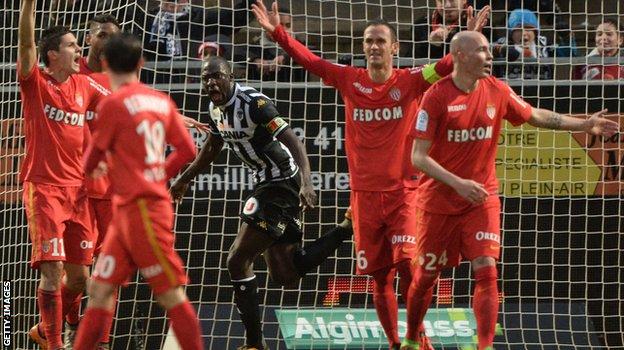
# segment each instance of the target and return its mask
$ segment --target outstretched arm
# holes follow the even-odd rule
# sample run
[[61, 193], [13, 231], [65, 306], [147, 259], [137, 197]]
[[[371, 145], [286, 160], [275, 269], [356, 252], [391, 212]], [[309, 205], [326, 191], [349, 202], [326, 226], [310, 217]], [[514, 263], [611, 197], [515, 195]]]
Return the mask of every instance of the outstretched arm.
[[611, 136], [620, 130], [617, 122], [606, 119], [602, 117], [607, 111], [606, 109], [595, 113], [588, 119], [583, 119], [561, 115], [555, 112], [543, 109], [533, 108], [531, 116], [528, 122], [532, 126], [557, 130], [582, 131], [592, 135], [601, 135], [607, 137]]
[[23, 0], [19, 18], [18, 53], [19, 70], [18, 73], [20, 77], [27, 77], [36, 63], [37, 57], [34, 30], [34, 10], [35, 0]]
[[299, 166], [301, 173], [301, 177], [302, 183], [299, 195], [300, 197], [300, 205], [305, 211], [308, 207], [313, 208], [316, 203], [317, 197], [312, 185], [309, 160], [304, 146], [294, 133], [291, 128], [285, 128], [277, 137], [277, 139], [288, 148], [298, 166]]
[[182, 198], [191, 180], [204, 170], [207, 166], [211, 164], [223, 148], [223, 139], [213, 134], [208, 134], [208, 139], [196, 158], [191, 164], [173, 184], [170, 189], [174, 201], [179, 202]]
[[428, 155], [431, 144], [431, 140], [420, 139], [416, 138], [413, 144], [411, 157], [413, 166], [419, 169], [432, 178], [451, 187], [461, 196], [472, 203], [481, 203], [486, 200], [489, 194], [484, 185], [468, 179], [464, 179], [454, 174], [443, 167], [436, 161]]
[[307, 70], [322, 78], [326, 84], [334, 86], [338, 83], [341, 76], [341, 70], [345, 68], [316, 56], [306, 46], [287, 34], [280, 22], [277, 2], [273, 2], [271, 12], [269, 12], [261, 0], [258, 0], [252, 7], [252, 11], [261, 26], [288, 54], [293, 59]]

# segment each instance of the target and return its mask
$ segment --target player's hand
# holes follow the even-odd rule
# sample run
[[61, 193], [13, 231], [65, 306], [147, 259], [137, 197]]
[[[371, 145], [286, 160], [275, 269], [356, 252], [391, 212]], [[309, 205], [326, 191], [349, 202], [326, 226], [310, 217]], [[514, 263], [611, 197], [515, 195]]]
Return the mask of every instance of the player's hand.
[[476, 31], [481, 32], [483, 28], [487, 23], [489, 18], [490, 10], [490, 5], [484, 7], [475, 15], [475, 10], [471, 5], [467, 9], [467, 30], [472, 31]]
[[450, 32], [449, 31], [445, 26], [441, 26], [441, 27], [437, 29], [432, 31], [429, 36], [429, 42], [434, 45], [438, 46], [445, 42]]
[[184, 124], [186, 128], [194, 128], [204, 133], [209, 132], [210, 128], [209, 128], [208, 124], [202, 123], [192, 118], [184, 116], [182, 116], [182, 119]]
[[455, 191], [461, 196], [465, 199], [474, 204], [482, 203], [486, 200], [489, 195], [488, 191], [485, 189], [484, 185], [469, 179], [462, 179], [455, 187]]
[[97, 179], [106, 175], [108, 171], [108, 169], [107, 165], [105, 161], [100, 161], [97, 166], [92, 172], [90, 175], [93, 179]]
[[257, 0], [256, 3], [251, 5], [251, 10], [254, 14], [258, 22], [263, 29], [270, 35], [271, 35], [277, 26], [281, 23], [279, 14], [278, 10], [278, 6], [276, 0], [272, 5], [272, 13], [268, 11], [262, 0]]
[[300, 206], [304, 211], [309, 208], [314, 208], [317, 202], [317, 196], [311, 184], [303, 184], [300, 189], [299, 195], [300, 199]]
[[609, 110], [605, 109], [600, 111], [593, 114], [590, 118], [585, 121], [584, 130], [587, 133], [593, 135], [598, 135], [606, 137], [610, 137], [619, 131], [620, 127], [617, 122], [601, 117]]
[[172, 185], [169, 190], [173, 199], [176, 204], [179, 204], [182, 200], [183, 197], [187, 190], [189, 184], [186, 182], [180, 181], [178, 178]]

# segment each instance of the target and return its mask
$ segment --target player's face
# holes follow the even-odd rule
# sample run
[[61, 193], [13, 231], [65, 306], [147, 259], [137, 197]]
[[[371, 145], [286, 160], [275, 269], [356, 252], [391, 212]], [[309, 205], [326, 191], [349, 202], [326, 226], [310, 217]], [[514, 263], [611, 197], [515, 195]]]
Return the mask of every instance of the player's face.
[[364, 34], [363, 50], [365, 54], [368, 66], [375, 69], [390, 67], [392, 63], [393, 56], [398, 53], [399, 43], [392, 40], [392, 31], [385, 25], [371, 25], [365, 29]]
[[492, 69], [492, 63], [493, 57], [490, 50], [488, 41], [484, 37], [480, 37], [472, 47], [468, 48], [463, 62], [467, 72], [470, 72], [477, 79], [481, 79], [491, 75]]
[[596, 48], [600, 55], [605, 56], [611, 56], [617, 54], [617, 50], [622, 44], [623, 38], [617, 30], [617, 29], [613, 24], [609, 23], [602, 23], [597, 27], [595, 40], [596, 44]]
[[108, 39], [114, 34], [119, 33], [119, 28], [115, 25], [111, 23], [93, 23], [90, 32], [87, 36], [86, 41], [92, 51], [95, 58], [99, 60], [102, 53], [103, 48]]
[[81, 57], [81, 47], [77, 44], [77, 40], [71, 32], [62, 36], [61, 39], [58, 51], [54, 50], [49, 51], [50, 59], [51, 64], [55, 64], [58, 70], [70, 73], [79, 73], [79, 61]]
[[208, 61], [203, 63], [202, 70], [202, 83], [204, 91], [209, 97], [214, 104], [219, 106], [225, 104], [230, 96], [232, 87], [232, 78], [231, 74], [224, 65], [220, 65], [216, 62], [212, 61]]

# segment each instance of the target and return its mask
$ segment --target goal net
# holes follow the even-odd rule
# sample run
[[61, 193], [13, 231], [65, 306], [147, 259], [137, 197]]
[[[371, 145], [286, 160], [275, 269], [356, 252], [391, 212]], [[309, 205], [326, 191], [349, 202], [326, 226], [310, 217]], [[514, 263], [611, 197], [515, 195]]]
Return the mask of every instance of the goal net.
[[[576, 133], [538, 130], [530, 126], [514, 127], [506, 123], [499, 140], [497, 167], [502, 204], [502, 253], [499, 268], [500, 306], [495, 349], [587, 349], [624, 347], [624, 229], [622, 200], [624, 172], [623, 134], [607, 139]], [[107, 0], [103, 1], [37, 0], [36, 32], [51, 24], [69, 24], [83, 41], [89, 19], [100, 13], [112, 13], [129, 29], [144, 39], [147, 62], [140, 79], [171, 95], [185, 115], [206, 122], [208, 99], [201, 95], [199, 49], [216, 51], [232, 61], [237, 81], [256, 88], [271, 98], [306, 146], [320, 205], [304, 214], [304, 243], [315, 239], [341, 221], [349, 200], [349, 178], [345, 154], [344, 104], [338, 93], [287, 60], [275, 64], [275, 57], [282, 54], [262, 33], [248, 11], [248, 0], [175, 2]], [[608, 67], [623, 65], [620, 56], [606, 57], [596, 55], [597, 26], [613, 17], [621, 27], [624, 8], [620, 1], [513, 1], [475, 0], [478, 8], [490, 3], [494, 10], [485, 33], [491, 39], [497, 75], [506, 78], [515, 91], [534, 106], [583, 117], [606, 108], [615, 121], [624, 109], [622, 84]], [[223, 151], [209, 170], [197, 177], [176, 211], [176, 247], [185, 264], [191, 282], [185, 290], [200, 316], [206, 349], [233, 349], [244, 343], [244, 330], [239, 319], [226, 266], [227, 254], [241, 223], [238, 215], [252, 188], [252, 175], [229, 151]], [[259, 282], [264, 334], [271, 349], [303, 349], [388, 348], [372, 302], [372, 282], [368, 277], [354, 275], [356, 258], [351, 241], [346, 243], [330, 258], [293, 288], [280, 288], [268, 278], [263, 260], [258, 258], [254, 269]], [[8, 0], [2, 13], [0, 131], [0, 184], [4, 329], [13, 348], [34, 348], [26, 333], [38, 320], [36, 297], [38, 273], [29, 268], [30, 247], [18, 176], [24, 149], [21, 104], [15, 72], [19, 0]], [[364, 66], [361, 37], [367, 21], [381, 16], [397, 26], [401, 49], [396, 64], [407, 68], [439, 59], [449, 46], [429, 46], [431, 29], [454, 28], [451, 18], [434, 18], [435, 2], [423, 0], [307, 1], [282, 0], [279, 4], [290, 10], [294, 35], [324, 58], [340, 63]], [[475, 349], [476, 325], [470, 299], [474, 285], [467, 262], [443, 274], [424, 325], [436, 349]], [[165, 316], [141, 278], [137, 277], [121, 293], [111, 340], [114, 349], [176, 349]], [[515, 5], [530, 8], [537, 18], [536, 45], [513, 56], [512, 10]], [[158, 15], [163, 6], [178, 6], [180, 17]], [[399, 333], [405, 333], [405, 305], [401, 302]], [[199, 148], [207, 137], [191, 129]], [[520, 23], [531, 24], [527, 13]], [[371, 159], [371, 167], [385, 166]]]

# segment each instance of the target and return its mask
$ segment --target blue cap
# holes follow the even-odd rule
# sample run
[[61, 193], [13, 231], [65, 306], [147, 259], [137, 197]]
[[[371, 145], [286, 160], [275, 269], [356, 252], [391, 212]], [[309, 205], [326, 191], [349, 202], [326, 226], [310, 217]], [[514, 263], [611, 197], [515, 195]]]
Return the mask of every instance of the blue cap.
[[512, 29], [516, 28], [520, 28], [526, 26], [530, 26], [536, 28], [539, 32], [539, 22], [537, 17], [532, 11], [524, 9], [515, 9], [510, 13], [508, 21], [508, 28]]

